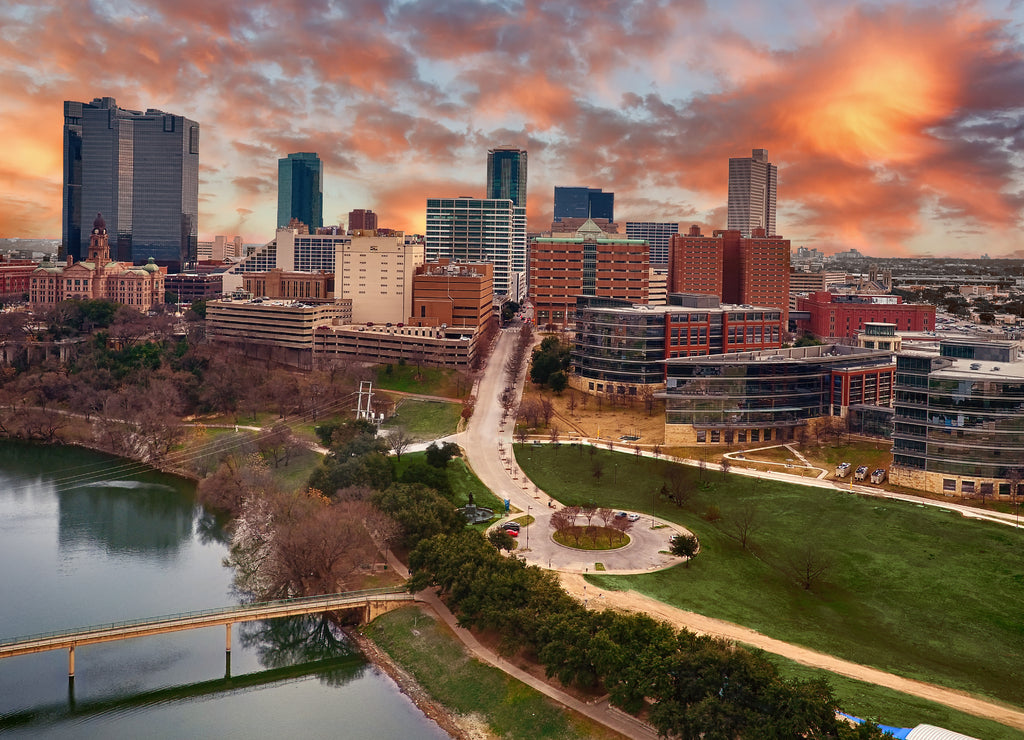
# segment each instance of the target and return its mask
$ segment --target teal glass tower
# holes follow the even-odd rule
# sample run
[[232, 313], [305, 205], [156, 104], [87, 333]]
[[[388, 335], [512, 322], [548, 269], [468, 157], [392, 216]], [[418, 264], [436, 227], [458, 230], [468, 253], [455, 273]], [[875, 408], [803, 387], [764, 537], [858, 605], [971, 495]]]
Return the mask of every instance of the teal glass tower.
[[322, 162], [316, 153], [303, 152], [290, 154], [278, 161], [278, 209], [277, 224], [278, 228], [287, 226], [293, 218], [305, 224], [312, 231], [323, 226], [323, 198], [322, 185], [323, 173]]
[[488, 151], [486, 199], [511, 199], [515, 206], [525, 208], [527, 191], [527, 151], [513, 147], [499, 147]]

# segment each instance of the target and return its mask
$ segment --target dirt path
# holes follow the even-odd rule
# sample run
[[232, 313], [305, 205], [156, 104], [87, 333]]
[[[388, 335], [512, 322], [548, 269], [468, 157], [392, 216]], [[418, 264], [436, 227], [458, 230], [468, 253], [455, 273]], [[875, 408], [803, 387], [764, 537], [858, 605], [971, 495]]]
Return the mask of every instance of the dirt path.
[[586, 601], [590, 607], [620, 609], [626, 611], [646, 613], [653, 617], [698, 633], [720, 637], [756, 647], [808, 666], [827, 670], [844, 676], [891, 689], [939, 703], [975, 716], [993, 720], [1016, 729], [1024, 730], [1024, 711], [973, 696], [963, 692], [899, 676], [765, 636], [748, 628], [673, 607], [633, 591], [607, 591], [586, 583], [582, 575], [561, 573], [560, 578], [564, 589], [575, 597]]

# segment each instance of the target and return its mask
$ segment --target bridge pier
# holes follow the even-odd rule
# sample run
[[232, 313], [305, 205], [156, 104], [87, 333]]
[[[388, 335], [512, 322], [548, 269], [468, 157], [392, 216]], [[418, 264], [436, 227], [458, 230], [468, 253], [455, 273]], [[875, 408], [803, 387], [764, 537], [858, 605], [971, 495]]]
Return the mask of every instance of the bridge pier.
[[75, 673], [75, 646], [71, 645], [69, 648], [69, 678], [73, 680]]
[[226, 652], [230, 654], [231, 649], [232, 627], [232, 623], [228, 622], [225, 626], [226, 626], [226, 637], [225, 648]]

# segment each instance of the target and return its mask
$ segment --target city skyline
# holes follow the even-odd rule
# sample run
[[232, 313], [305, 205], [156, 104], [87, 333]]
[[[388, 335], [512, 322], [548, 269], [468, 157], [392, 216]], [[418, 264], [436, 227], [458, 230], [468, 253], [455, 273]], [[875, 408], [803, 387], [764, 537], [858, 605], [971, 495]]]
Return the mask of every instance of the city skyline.
[[[766, 4], [637, 3], [521, 5], [355, 2], [329, 7], [267, 3], [257, 12], [240, 3], [210, 4], [145, 0], [134, 5], [8, 2], [0, 10], [5, 43], [0, 58], [4, 88], [0, 133], [6, 149], [0, 168], [0, 236], [61, 237], [61, 102], [111, 96], [126, 108], [171, 110], [201, 124], [204, 140], [200, 168], [199, 239], [239, 234], [252, 243], [272, 239], [276, 210], [276, 162], [290, 151], [317, 151], [324, 161], [324, 223], [342, 223], [354, 207], [373, 208], [382, 226], [424, 233], [427, 197], [484, 196], [483, 163], [487, 150], [508, 144], [530, 152], [529, 229], [541, 232], [551, 223], [553, 186], [582, 183], [617, 193], [617, 220], [697, 223], [706, 229], [725, 228], [729, 159], [763, 147], [779, 167], [777, 230], [798, 246], [880, 255], [1001, 256], [1018, 251], [1022, 196], [1019, 120], [1024, 101], [1023, 9], [1002, 2], [849, 4], [843, 7], [809, 1]], [[40, 53], [39, 38], [60, 39]]]

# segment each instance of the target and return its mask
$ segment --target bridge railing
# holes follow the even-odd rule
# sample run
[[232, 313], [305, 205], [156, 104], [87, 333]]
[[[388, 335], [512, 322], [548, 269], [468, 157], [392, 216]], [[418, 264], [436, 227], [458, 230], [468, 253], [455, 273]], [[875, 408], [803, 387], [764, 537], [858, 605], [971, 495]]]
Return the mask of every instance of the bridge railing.
[[393, 586], [306, 597], [299, 597], [261, 602], [245, 603], [232, 606], [183, 612], [174, 614], [106, 623], [71, 629], [66, 629], [22, 636], [16, 638], [0, 640], [0, 648], [17, 643], [33, 640], [42, 640], [61, 637], [80, 633], [147, 625], [167, 621], [231, 615], [278, 607], [299, 606], [306, 604], [314, 604], [319, 601], [342, 599], [357, 599], [381, 595], [404, 594], [409, 593], [404, 586]]

